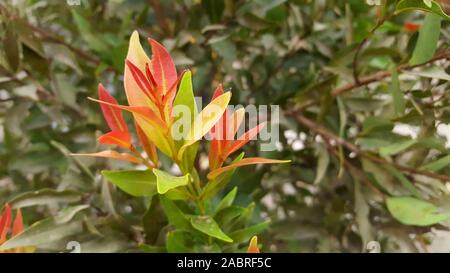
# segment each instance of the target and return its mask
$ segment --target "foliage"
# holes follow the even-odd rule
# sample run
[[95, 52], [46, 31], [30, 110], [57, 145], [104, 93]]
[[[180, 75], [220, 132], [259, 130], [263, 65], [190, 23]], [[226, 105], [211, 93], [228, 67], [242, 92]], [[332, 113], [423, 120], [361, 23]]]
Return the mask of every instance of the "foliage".
[[[258, 233], [263, 252], [356, 252], [365, 251], [368, 241], [377, 240], [385, 252], [433, 251], [437, 232], [448, 235], [450, 164], [446, 131], [450, 118], [448, 51], [448, 1], [383, 0], [380, 7], [368, 5], [363, 1], [305, 0], [283, 1], [180, 0], [164, 1], [81, 1], [81, 6], [69, 6], [66, 1], [7, 0], [0, 4], [0, 204], [9, 202], [13, 208], [22, 208], [26, 230], [5, 244], [9, 247], [37, 246], [37, 251], [63, 251], [69, 241], [80, 241], [83, 252], [158, 251], [193, 252], [246, 251], [251, 238]], [[199, 135], [190, 135], [195, 142], [185, 146], [181, 155], [198, 151], [195, 159], [186, 157], [180, 173], [174, 178], [173, 149], [155, 134], [145, 133], [159, 149], [157, 153], [140, 139], [149, 161], [137, 169], [128, 162], [70, 155], [105, 150], [96, 140], [106, 143], [141, 135], [133, 121], [141, 109], [121, 109], [134, 112], [115, 123], [103, 121], [101, 107], [85, 98], [97, 98], [98, 83], [102, 82], [114, 97], [98, 98], [114, 104], [126, 105], [127, 97], [122, 90], [130, 76], [132, 65], [126, 64], [130, 35], [135, 28], [142, 37], [156, 39], [170, 53], [178, 72], [188, 69], [179, 80], [178, 96], [173, 102], [191, 105], [190, 90], [210, 101], [214, 89], [221, 83], [233, 93], [229, 104], [280, 105], [280, 140], [275, 151], [263, 152], [252, 142], [243, 149], [247, 158], [261, 157], [293, 160], [290, 164], [252, 166], [224, 169], [235, 173], [221, 191], [210, 189], [206, 180], [222, 173], [211, 173], [201, 162], [209, 162], [221, 167], [244, 165], [245, 161], [240, 154], [234, 163], [220, 161], [206, 142], [197, 142]], [[196, 202], [187, 202], [174, 192], [198, 177], [191, 173], [191, 164], [196, 168], [201, 186], [209, 192], [204, 216]], [[130, 146], [125, 141], [121, 148], [97, 155], [136, 160], [137, 154], [123, 155]], [[116, 112], [113, 106], [102, 103], [103, 113]], [[176, 155], [186, 143], [175, 143]]]

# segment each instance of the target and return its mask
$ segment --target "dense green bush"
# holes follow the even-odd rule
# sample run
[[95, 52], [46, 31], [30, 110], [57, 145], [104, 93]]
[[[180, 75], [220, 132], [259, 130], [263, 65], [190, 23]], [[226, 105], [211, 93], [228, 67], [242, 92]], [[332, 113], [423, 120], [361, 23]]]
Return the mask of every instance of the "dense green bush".
[[[258, 236], [264, 252], [361, 252], [371, 240], [379, 242], [383, 252], [449, 251], [448, 244], [438, 245], [438, 241], [449, 237], [450, 183], [449, 125], [450, 120], [449, 69], [449, 18], [445, 13], [446, 1], [381, 0], [379, 5], [368, 5], [365, 1], [305, 0], [267, 0], [255, 1], [209, 0], [134, 1], [130, 0], [107, 0], [77, 1], [46, 0], [5, 0], [0, 5], [0, 204], [8, 202], [15, 208], [22, 208], [26, 231], [5, 244], [9, 246], [36, 246], [38, 251], [64, 251], [68, 241], [80, 241], [83, 252], [165, 251], [166, 233], [172, 229], [160, 207], [152, 205], [152, 198], [135, 198], [117, 189], [100, 175], [102, 169], [131, 169], [129, 164], [111, 160], [74, 157], [69, 154], [98, 151], [97, 137], [108, 130], [98, 105], [86, 97], [97, 97], [97, 84], [102, 81], [122, 105], [126, 103], [122, 80], [130, 34], [136, 29], [144, 37], [151, 37], [159, 41], [171, 52], [178, 70], [192, 69], [195, 93], [209, 100], [215, 87], [220, 83], [233, 92], [232, 104], [280, 105], [280, 140], [274, 152], [261, 152], [256, 142], [245, 148], [246, 155], [292, 160], [292, 164], [252, 166], [239, 169], [223, 193], [239, 188], [235, 203], [245, 208], [251, 225], [270, 219], [269, 227]], [[221, 251], [242, 251], [247, 247], [244, 243]], [[162, 168], [171, 170], [171, 162], [161, 155]], [[207, 156], [207, 146], [200, 146], [200, 159]], [[192, 246], [191, 251], [206, 251]]]

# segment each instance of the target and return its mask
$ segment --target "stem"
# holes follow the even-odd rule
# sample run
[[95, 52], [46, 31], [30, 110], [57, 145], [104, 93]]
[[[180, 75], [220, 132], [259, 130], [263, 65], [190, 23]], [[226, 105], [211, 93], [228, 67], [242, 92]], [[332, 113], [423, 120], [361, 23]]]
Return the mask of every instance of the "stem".
[[301, 113], [297, 111], [291, 111], [286, 114], [293, 116], [297, 121], [310, 129], [325, 138], [329, 139], [333, 139], [336, 143], [341, 145], [345, 147], [349, 150], [360, 156], [368, 159], [376, 163], [386, 165], [390, 165], [401, 171], [403, 171], [412, 174], [422, 175], [437, 179], [443, 181], [443, 182], [450, 181], [450, 176], [435, 173], [405, 166], [390, 162], [384, 159], [369, 153], [362, 150], [357, 146], [339, 137], [321, 126], [313, 121], [307, 118]]
[[134, 155], [140, 159], [141, 159], [142, 163], [148, 167], [149, 169], [153, 169], [155, 166], [142, 156], [132, 144], [129, 149], [133, 154]]

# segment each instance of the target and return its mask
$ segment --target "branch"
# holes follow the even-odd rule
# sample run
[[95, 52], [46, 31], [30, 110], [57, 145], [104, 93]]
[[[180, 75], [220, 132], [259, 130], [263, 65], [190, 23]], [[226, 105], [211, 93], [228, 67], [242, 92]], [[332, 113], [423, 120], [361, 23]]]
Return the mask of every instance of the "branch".
[[[391, 71], [383, 70], [368, 76], [362, 77], [364, 78], [359, 79], [359, 83], [350, 83], [334, 89], [331, 93], [332, 96], [335, 97], [352, 90], [356, 88], [364, 86], [374, 82], [379, 81], [391, 76]], [[415, 65], [411, 65], [405, 64], [397, 66], [397, 71], [400, 72], [405, 70], [409, 70], [429, 64], [435, 62], [439, 60], [446, 59], [450, 58], [450, 49], [441, 53], [436, 54], [433, 58], [428, 61], [424, 63]]]
[[345, 147], [349, 150], [360, 156], [368, 159], [376, 163], [386, 165], [390, 165], [401, 171], [413, 174], [426, 176], [437, 179], [443, 181], [450, 181], [450, 176], [438, 174], [409, 167], [390, 162], [384, 159], [377, 156], [371, 154], [362, 150], [357, 146], [343, 139], [329, 131], [313, 121], [307, 118], [301, 113], [297, 111], [292, 111], [285, 114], [292, 116], [300, 123], [307, 127], [318, 134], [327, 139], [331, 139], [335, 141], [339, 144]]
[[357, 46], [352, 65], [353, 69], [353, 76], [355, 84], [360, 84], [360, 82], [358, 74], [358, 65], [359, 57], [360, 53], [364, 46], [370, 38], [371, 38], [378, 28], [382, 26], [386, 19], [386, 17], [382, 17], [384, 18], [379, 19], [377, 23], [362, 41]]

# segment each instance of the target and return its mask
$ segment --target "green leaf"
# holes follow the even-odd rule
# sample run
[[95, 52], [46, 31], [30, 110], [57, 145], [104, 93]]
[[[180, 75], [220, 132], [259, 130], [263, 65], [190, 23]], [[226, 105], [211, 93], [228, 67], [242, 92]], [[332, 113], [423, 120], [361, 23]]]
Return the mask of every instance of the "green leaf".
[[449, 16], [444, 12], [442, 8], [438, 3], [437, 1], [426, 0], [431, 3], [431, 6], [423, 2], [425, 1], [415, 0], [402, 0], [397, 4], [396, 9], [396, 13], [398, 13], [411, 10], [421, 10], [425, 11], [430, 12], [443, 18], [447, 20], [450, 20], [450, 16]]
[[236, 187], [234, 187], [220, 202], [216, 208], [215, 211], [215, 215], [223, 209], [228, 207], [232, 205], [236, 196], [238, 188]]
[[80, 201], [82, 197], [82, 193], [77, 191], [71, 190], [58, 191], [51, 189], [44, 189], [36, 191], [23, 193], [8, 202], [15, 208], [20, 208], [38, 205], [52, 205], [60, 203], [71, 203]]
[[167, 224], [167, 220], [162, 207], [160, 203], [160, 199], [155, 196], [152, 199], [149, 207], [142, 219], [142, 222], [145, 234], [145, 242], [149, 244], [155, 244], [162, 229]]
[[[23, 247], [34, 247], [56, 241], [79, 233], [83, 231], [83, 221], [79, 220], [69, 221], [77, 214], [72, 210], [67, 210], [65, 213], [61, 214], [57, 217], [51, 217], [37, 222], [27, 228], [21, 233], [7, 241], [0, 246], [0, 251], [12, 248]], [[64, 219], [63, 223], [56, 221]], [[79, 207], [77, 211], [81, 211]]]
[[414, 65], [425, 63], [430, 60], [434, 55], [436, 51], [439, 38], [440, 34], [441, 24], [442, 19], [437, 14], [431, 13], [426, 15], [424, 22], [419, 32], [419, 37], [409, 64]]
[[[237, 169], [232, 169], [222, 174], [218, 177], [213, 180], [213, 181], [208, 182], [204, 188], [203, 187], [202, 193], [201, 195], [203, 199], [208, 199], [210, 198], [219, 192], [230, 180], [236, 170]], [[239, 161], [244, 157], [245, 153], [241, 152], [231, 163], [231, 164], [235, 163]]]
[[153, 169], [153, 173], [156, 175], [157, 189], [159, 194], [164, 194], [168, 192], [170, 190], [178, 187], [187, 185], [189, 182], [189, 174], [179, 177], [174, 176], [168, 173], [161, 170], [155, 169]]
[[194, 120], [194, 117], [198, 112], [195, 100], [192, 83], [192, 74], [190, 70], [188, 70], [183, 74], [177, 94], [174, 100], [173, 106], [174, 108], [177, 106], [181, 105], [186, 106], [189, 110], [191, 124]]
[[221, 227], [225, 227], [229, 225], [232, 226], [234, 223], [233, 219], [234, 220], [248, 212], [247, 211], [249, 209], [238, 206], [230, 206], [228, 207], [223, 209], [218, 212], [214, 217], [217, 222]]
[[168, 233], [167, 236], [166, 245], [168, 254], [169, 253], [191, 253], [193, 248], [193, 239], [191, 233], [181, 230], [177, 230]]
[[145, 244], [139, 244], [139, 248], [142, 252], [147, 253], [165, 253], [167, 252], [165, 247], [154, 246]]
[[390, 89], [393, 100], [394, 108], [396, 116], [402, 116], [405, 112], [406, 103], [403, 92], [402, 92], [400, 88], [400, 84], [398, 76], [397, 68], [396, 66], [392, 66], [391, 71], [391, 80]]
[[435, 172], [439, 171], [444, 168], [450, 165], [450, 155], [447, 155], [433, 162], [427, 164], [421, 167], [421, 169], [430, 171]]
[[184, 145], [180, 149], [178, 153], [178, 158], [182, 159], [186, 148], [193, 144], [202, 138], [206, 134], [210, 131], [213, 126], [218, 122], [227, 108], [229, 102], [231, 98], [231, 92], [226, 92], [216, 98], [212, 101], [196, 116], [185, 141]]
[[407, 225], [422, 226], [427, 226], [436, 224], [446, 220], [450, 218], [450, 212], [444, 213], [440, 213], [438, 207], [428, 202], [420, 200], [415, 198], [409, 197], [391, 197], [386, 199], [386, 204], [389, 211], [392, 215], [396, 219], [403, 224]]
[[74, 19], [76, 26], [77, 26], [82, 38], [86, 41], [90, 48], [99, 53], [104, 54], [110, 50], [105, 42], [96, 35], [93, 34], [91, 28], [89, 21], [88, 21], [80, 14], [75, 10], [77, 9], [71, 9], [72, 15]]
[[267, 229], [270, 223], [270, 221], [266, 221], [261, 223], [248, 227], [235, 231], [234, 232], [230, 234], [230, 236], [234, 241], [236, 243], [248, 242], [252, 237], [260, 233], [266, 229]]
[[409, 190], [412, 194], [418, 198], [422, 198], [422, 197], [418, 190], [415, 186], [404, 174], [400, 172], [395, 168], [391, 166], [387, 165], [386, 164], [385, 169], [400, 181], [405, 188]]
[[55, 222], [59, 224], [63, 224], [69, 222], [77, 213], [90, 207], [89, 205], [76, 205], [78, 206], [74, 206], [68, 207], [60, 211], [54, 218], [55, 218]]
[[232, 243], [234, 239], [232, 239], [225, 234], [220, 228], [213, 218], [209, 216], [192, 216], [191, 219], [191, 223], [194, 228], [210, 236], [221, 240], [227, 242]]
[[315, 179], [313, 183], [316, 184], [320, 183], [325, 176], [327, 171], [330, 160], [330, 158], [327, 150], [324, 146], [320, 144], [316, 146], [316, 150], [315, 152], [317, 157], [318, 157], [316, 169], [316, 175]]
[[152, 172], [148, 170], [144, 171], [130, 170], [132, 171], [103, 171], [101, 172], [104, 177], [113, 184], [115, 185], [125, 192], [131, 195], [136, 196], [154, 196], [157, 192], [156, 176]]
[[[182, 108], [180, 110], [180, 115], [174, 122], [176, 125], [178, 120], [185, 121], [183, 120], [189, 118], [191, 128], [193, 125], [194, 119], [198, 112], [193, 91], [192, 82], [192, 73], [188, 69], [184, 74], [181, 80], [180, 86], [177, 94], [174, 101], [173, 107], [176, 109], [176, 107], [186, 107], [186, 110], [189, 110], [189, 113], [185, 113]], [[183, 155], [182, 163], [185, 170], [190, 172], [197, 154], [198, 148], [198, 144], [194, 144], [187, 148]], [[183, 140], [180, 140], [175, 142], [178, 149], [183, 145]], [[191, 117], [185, 117], [184, 114], [189, 114]], [[174, 129], [174, 126], [171, 127]]]
[[391, 132], [394, 127], [394, 123], [389, 120], [378, 117], [373, 116], [369, 116], [364, 120], [363, 125], [363, 129], [361, 133], [363, 135], [365, 135], [374, 132], [387, 131]]
[[407, 140], [406, 140], [394, 143], [380, 148], [379, 151], [382, 156], [385, 156], [394, 155], [409, 148], [418, 142], [414, 139], [409, 139]]
[[6, 26], [6, 31], [4, 35], [3, 42], [3, 48], [4, 48], [7, 61], [11, 70], [11, 71], [15, 72], [18, 70], [20, 63], [21, 45], [19, 41], [18, 36], [16, 32], [15, 27], [13, 23], [8, 23]]
[[164, 196], [160, 195], [160, 201], [162, 206], [169, 221], [169, 223], [178, 228], [183, 229], [190, 229], [191, 227], [188, 217], [181, 211], [173, 201], [169, 199]]
[[412, 75], [429, 78], [434, 79], [440, 79], [446, 81], [450, 81], [450, 75], [446, 72], [444, 68], [439, 66], [432, 66], [430, 67], [420, 69], [422, 70], [416, 71], [404, 71], [403, 73], [410, 75]]
[[358, 226], [358, 230], [361, 237], [363, 241], [363, 249], [367, 244], [367, 243], [373, 240], [373, 232], [370, 220], [370, 208], [364, 195], [362, 191], [360, 181], [355, 181], [354, 186], [354, 208], [356, 216], [355, 220]]
[[203, 7], [206, 11], [212, 23], [216, 23], [221, 21], [225, 8], [225, 4], [224, 0], [202, 0], [201, 2]]

